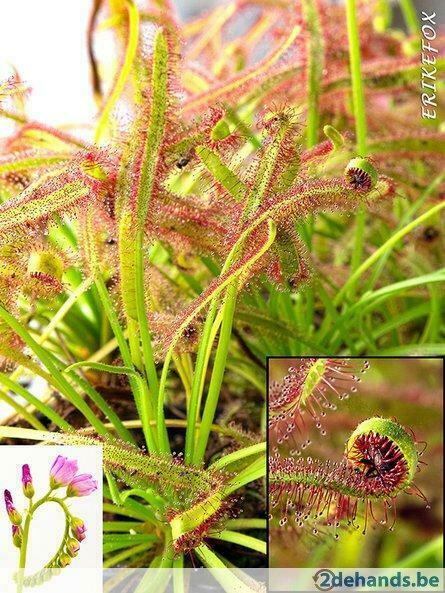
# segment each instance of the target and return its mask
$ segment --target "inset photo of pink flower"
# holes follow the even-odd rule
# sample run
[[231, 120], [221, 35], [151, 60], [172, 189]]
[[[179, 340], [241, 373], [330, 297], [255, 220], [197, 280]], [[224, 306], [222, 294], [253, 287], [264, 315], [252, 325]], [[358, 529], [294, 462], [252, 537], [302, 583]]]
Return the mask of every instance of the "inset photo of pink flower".
[[0, 540], [1, 544], [0, 565], [0, 590], [5, 593], [23, 593], [27, 587], [40, 586], [41, 593], [50, 593], [62, 590], [70, 593], [75, 582], [77, 591], [79, 586], [87, 585], [90, 593], [101, 593], [102, 586], [102, 448], [94, 446], [1, 446], [0, 451], [1, 466], [0, 485]]

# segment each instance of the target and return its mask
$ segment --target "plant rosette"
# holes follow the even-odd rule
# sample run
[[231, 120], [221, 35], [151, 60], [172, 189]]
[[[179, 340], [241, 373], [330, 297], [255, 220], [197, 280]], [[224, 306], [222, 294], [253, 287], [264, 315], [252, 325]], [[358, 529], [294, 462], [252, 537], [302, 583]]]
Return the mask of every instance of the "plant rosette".
[[[15, 576], [17, 584], [17, 593], [22, 593], [24, 587], [34, 586], [49, 580], [53, 574], [57, 574], [61, 569], [67, 567], [80, 552], [80, 544], [86, 537], [87, 529], [83, 520], [73, 515], [68, 505], [68, 501], [73, 498], [87, 496], [97, 489], [97, 481], [89, 474], [78, 474], [78, 463], [63, 456], [58, 455], [51, 467], [49, 474], [49, 490], [44, 496], [36, 500], [34, 484], [29, 464], [22, 465], [22, 487], [24, 496], [29, 500], [29, 506], [21, 513], [15, 507], [12, 495], [9, 490], [4, 490], [4, 499], [7, 514], [12, 526], [12, 539], [14, 546], [20, 550], [18, 570]], [[55, 554], [37, 573], [25, 577], [30, 528], [35, 512], [48, 503], [58, 504], [65, 516], [65, 527], [62, 540]]]

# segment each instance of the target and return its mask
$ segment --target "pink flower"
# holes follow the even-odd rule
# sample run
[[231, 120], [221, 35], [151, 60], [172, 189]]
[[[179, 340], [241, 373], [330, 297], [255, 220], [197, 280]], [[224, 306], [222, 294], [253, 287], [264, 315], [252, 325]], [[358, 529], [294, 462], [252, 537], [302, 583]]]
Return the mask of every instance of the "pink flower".
[[25, 496], [30, 499], [33, 497], [35, 492], [32, 481], [32, 477], [30, 471], [29, 464], [22, 465], [22, 479], [23, 491]]
[[91, 474], [81, 474], [73, 478], [67, 488], [67, 496], [72, 497], [76, 497], [86, 496], [94, 492], [97, 488], [97, 482], [93, 479]]
[[79, 542], [82, 542], [86, 537], [86, 532], [87, 530], [85, 525], [82, 519], [74, 517], [71, 522], [71, 526], [73, 535]]
[[50, 487], [53, 489], [68, 485], [73, 479], [78, 469], [77, 461], [73, 460], [69, 460], [65, 457], [59, 455], [53, 464], [50, 471]]
[[22, 518], [19, 512], [15, 508], [13, 502], [12, 496], [9, 490], [4, 490], [4, 497], [5, 503], [7, 514], [8, 512], [9, 519], [13, 525], [20, 525], [22, 521]]

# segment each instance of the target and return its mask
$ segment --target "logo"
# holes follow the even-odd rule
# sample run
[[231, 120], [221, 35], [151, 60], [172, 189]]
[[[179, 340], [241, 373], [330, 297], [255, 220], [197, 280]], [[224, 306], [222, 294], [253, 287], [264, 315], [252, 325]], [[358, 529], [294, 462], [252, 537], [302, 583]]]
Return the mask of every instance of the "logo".
[[335, 574], [331, 570], [327, 569], [319, 569], [313, 576], [314, 583], [316, 588], [320, 591], [328, 591], [332, 590], [334, 586], [333, 583], [333, 579], [335, 578]]

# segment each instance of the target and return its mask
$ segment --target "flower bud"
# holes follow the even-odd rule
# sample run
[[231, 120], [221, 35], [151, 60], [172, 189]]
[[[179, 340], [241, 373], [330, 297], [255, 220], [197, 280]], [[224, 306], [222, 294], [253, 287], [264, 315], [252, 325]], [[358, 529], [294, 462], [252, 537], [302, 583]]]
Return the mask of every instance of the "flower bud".
[[87, 530], [85, 525], [82, 519], [74, 517], [73, 517], [71, 521], [71, 527], [73, 536], [76, 540], [80, 542], [84, 540], [86, 537], [86, 532]]
[[66, 550], [69, 555], [69, 556], [74, 557], [78, 554], [80, 547], [79, 541], [73, 538], [69, 538], [66, 543]]
[[14, 545], [18, 548], [21, 548], [22, 542], [22, 531], [20, 527], [16, 525], [12, 525], [12, 536]]
[[59, 555], [58, 562], [59, 566], [63, 568], [71, 564], [71, 558], [68, 554], [64, 553], [62, 553]]
[[26, 498], [32, 499], [35, 493], [32, 481], [32, 477], [30, 471], [29, 464], [22, 465], [22, 481], [23, 491]]
[[335, 149], [339, 149], [343, 147], [345, 142], [343, 137], [337, 129], [330, 125], [324, 125], [323, 131], [326, 136], [332, 143]]
[[80, 474], [73, 479], [68, 486], [66, 493], [68, 497], [80, 497], [89, 495], [97, 489], [97, 482], [93, 480], [91, 474]]
[[9, 519], [13, 525], [19, 526], [22, 522], [22, 518], [19, 512], [15, 508], [13, 503], [12, 496], [9, 490], [4, 490], [4, 496], [5, 504]]

